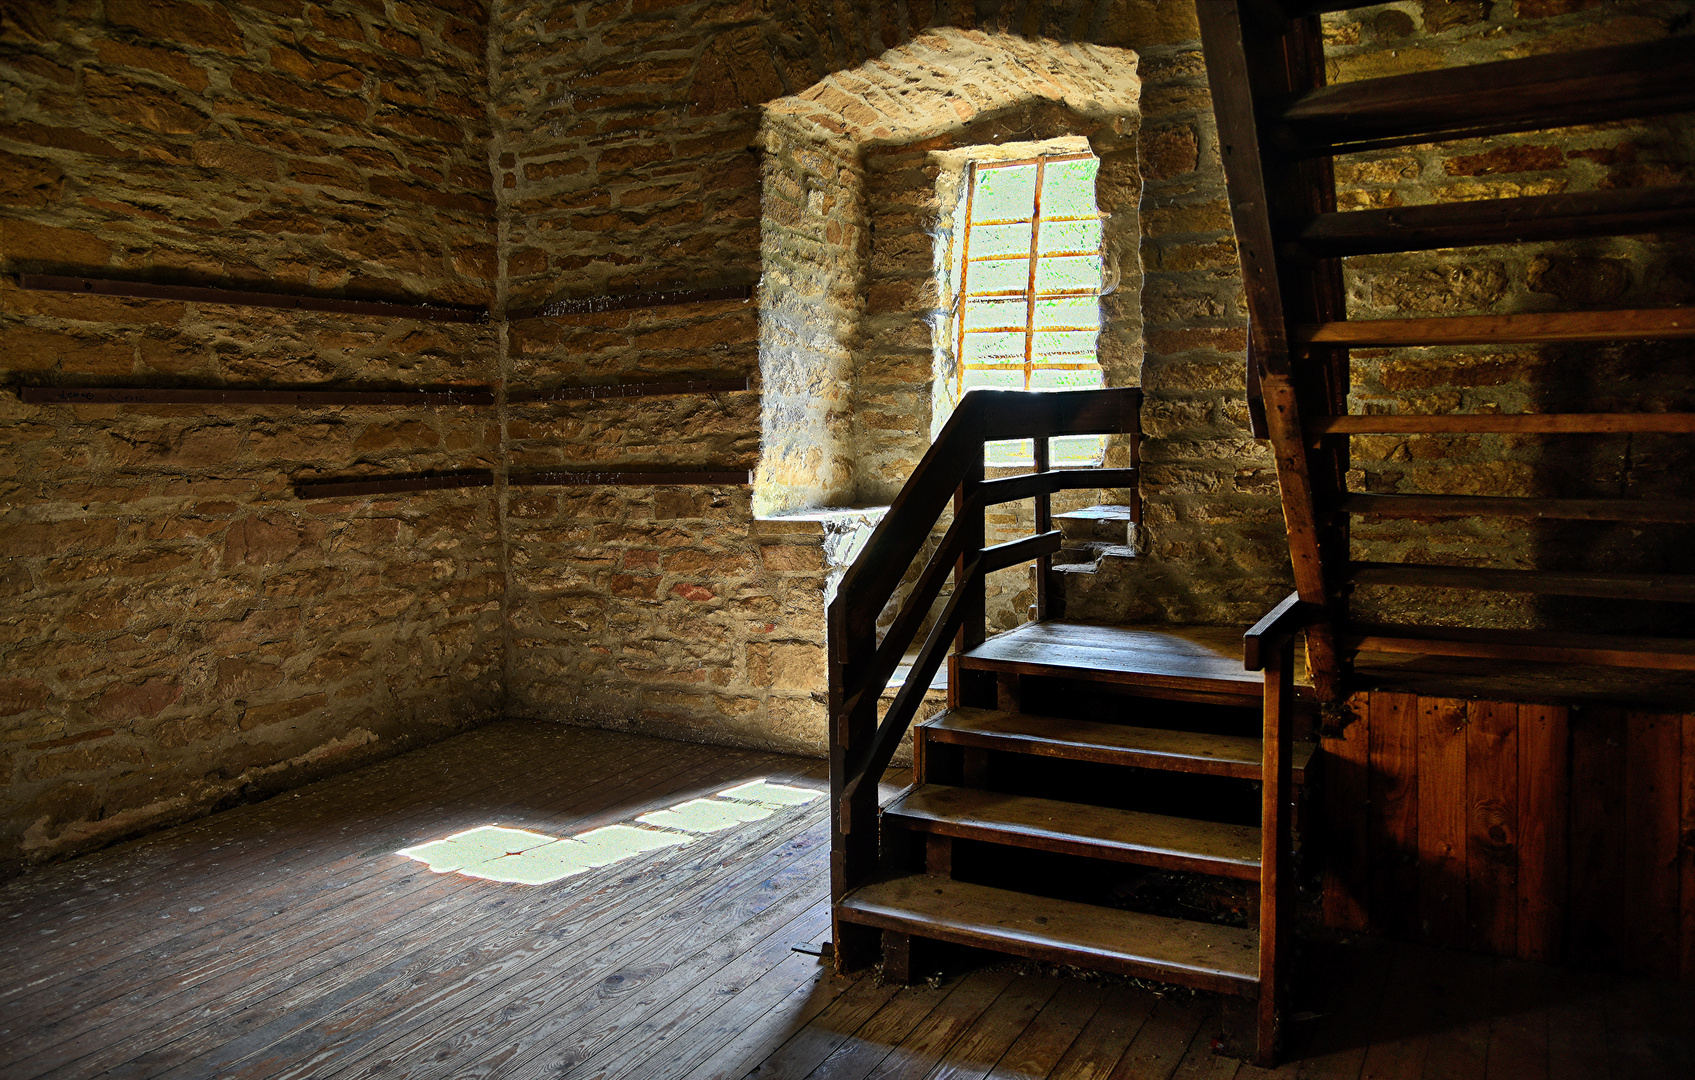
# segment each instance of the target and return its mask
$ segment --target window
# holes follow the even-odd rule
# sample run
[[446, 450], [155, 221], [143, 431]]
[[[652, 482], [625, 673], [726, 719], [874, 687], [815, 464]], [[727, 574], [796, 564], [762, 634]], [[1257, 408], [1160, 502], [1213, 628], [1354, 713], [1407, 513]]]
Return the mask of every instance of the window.
[[[974, 387], [1044, 391], [1099, 388], [1104, 382], [1097, 354], [1102, 284], [1102, 217], [1094, 200], [1098, 158], [1083, 153], [1045, 155], [1014, 161], [976, 161], [968, 164], [956, 270], [958, 304], [955, 321], [958, 393]], [[1074, 436], [1053, 439], [1050, 450], [1053, 465], [1098, 465], [1106, 446], [1103, 436]], [[1029, 462], [1033, 452], [1027, 441], [988, 444], [990, 465]]]

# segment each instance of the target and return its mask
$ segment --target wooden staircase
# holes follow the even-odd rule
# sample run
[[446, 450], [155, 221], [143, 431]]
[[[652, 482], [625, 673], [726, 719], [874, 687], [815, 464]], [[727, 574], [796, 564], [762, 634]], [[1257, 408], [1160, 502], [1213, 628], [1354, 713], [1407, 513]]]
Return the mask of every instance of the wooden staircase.
[[[1042, 450], [1052, 435], [1136, 432], [1137, 390], [1034, 394], [969, 392], [847, 575], [830, 610], [832, 791], [835, 801], [832, 877], [837, 965], [851, 971], [881, 956], [886, 975], [903, 981], [923, 973], [922, 950], [942, 942], [1209, 989], [1242, 1001], [1250, 1057], [1273, 1060], [1290, 879], [1291, 810], [1312, 746], [1293, 738], [1297, 719], [1294, 640], [1319, 612], [1292, 596], [1245, 635], [1046, 621], [1040, 592], [1036, 621], [986, 640], [982, 576], [991, 569], [1036, 557], [1047, 560], [1061, 545], [1048, 513], [1048, 495], [1065, 487], [1133, 486], [1132, 470], [1047, 470]], [[1232, 925], [1128, 898], [1113, 891], [1144, 871], [1250, 885], [1247, 912]], [[877, 784], [950, 645], [949, 710], [915, 730], [916, 784], [884, 807], [877, 806]], [[1037, 535], [985, 548], [984, 507], [1022, 497], [1037, 500]], [[1037, 469], [1027, 476], [983, 480], [982, 443], [1034, 437]], [[930, 625], [904, 683], [879, 724], [876, 700], [914, 636]], [[940, 544], [916, 577], [906, 573], [951, 500], [953, 516]], [[911, 589], [879, 645], [875, 628], [905, 580]], [[933, 622], [928, 617], [951, 570], [954, 590]]]
[[[1628, 412], [1433, 415], [1375, 401], [1371, 416], [1349, 412], [1351, 349], [1640, 341], [1695, 338], [1695, 309], [1571, 311], [1350, 320], [1342, 260], [1357, 256], [1687, 231], [1695, 226], [1695, 188], [1616, 189], [1338, 212], [1335, 159], [1378, 149], [1642, 118], [1695, 109], [1695, 39], [1682, 37], [1325, 85], [1326, 57], [1319, 15], [1366, 5], [1332, 0], [1208, 0], [1197, 5], [1251, 319], [1248, 386], [1259, 388], [1259, 431], [1275, 452], [1298, 594], [1331, 614], [1309, 641], [1314, 686], [1331, 698], [1366, 656], [1510, 662], [1516, 674], [1527, 660], [1552, 677], [1554, 664], [1695, 671], [1695, 642], [1644, 635], [1606, 636], [1564, 631], [1360, 624], [1349, 615], [1353, 587], [1390, 586], [1684, 603], [1695, 595], [1695, 576], [1575, 571], [1557, 566], [1456, 566], [1353, 558], [1349, 525], [1362, 517], [1695, 524], [1695, 500], [1529, 497], [1522, 494], [1366, 493], [1347, 489], [1351, 436], [1400, 434], [1451, 437], [1547, 435], [1572, 438], [1620, 432], [1695, 434], [1695, 416], [1647, 399]], [[1363, 268], [1355, 289], [1370, 284]]]

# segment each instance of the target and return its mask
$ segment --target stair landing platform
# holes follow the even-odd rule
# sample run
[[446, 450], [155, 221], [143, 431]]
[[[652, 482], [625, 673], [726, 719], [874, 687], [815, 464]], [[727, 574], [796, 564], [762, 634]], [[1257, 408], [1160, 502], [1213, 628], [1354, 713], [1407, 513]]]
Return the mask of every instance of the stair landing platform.
[[[1242, 626], [1114, 625], [1052, 620], [1025, 624], [990, 638], [960, 659], [965, 668], [1031, 675], [1074, 677], [1082, 671], [1095, 681], [1180, 691], [1197, 691], [1258, 700], [1262, 693], [1263, 675], [1243, 668]], [[1295, 679], [1299, 685], [1307, 682], [1303, 658], [1297, 649]]]

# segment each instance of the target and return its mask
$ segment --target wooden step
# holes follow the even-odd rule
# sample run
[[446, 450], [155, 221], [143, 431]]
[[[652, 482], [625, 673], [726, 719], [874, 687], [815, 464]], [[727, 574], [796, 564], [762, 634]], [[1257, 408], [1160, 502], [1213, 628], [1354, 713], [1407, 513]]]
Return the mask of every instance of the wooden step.
[[1442, 627], [1376, 626], [1359, 623], [1342, 637], [1356, 651], [1368, 652], [1516, 660], [1560, 664], [1695, 671], [1695, 640], [1650, 638], [1551, 631], [1500, 630]]
[[1064, 963], [1240, 995], [1258, 991], [1258, 941], [1253, 931], [1132, 912], [1042, 897], [928, 875], [909, 875], [868, 884], [848, 893], [837, 905], [837, 917], [849, 922], [1052, 962]]
[[1259, 880], [1261, 841], [1258, 827], [1234, 825], [945, 785], [924, 784], [909, 791], [884, 810], [884, 818], [915, 831], [1169, 869]]
[[1586, 434], [1644, 433], [1695, 434], [1695, 413], [1669, 412], [1634, 413], [1540, 414], [1408, 414], [1323, 416], [1308, 420], [1307, 427], [1308, 436], [1370, 434]]
[[1647, 43], [1596, 48], [1334, 84], [1303, 94], [1281, 112], [1277, 137], [1297, 153], [1324, 154], [1356, 152], [1373, 148], [1635, 118], [1695, 109], [1695, 51], [1688, 38], [1676, 37]]
[[1041, 675], [1161, 689], [1176, 694], [1221, 695], [1242, 699], [1244, 704], [1257, 704], [1262, 696], [1262, 676], [1243, 669], [1240, 631], [1232, 628], [1211, 635], [1196, 632], [1216, 628], [1187, 628], [1181, 633], [1173, 629], [1115, 626], [1051, 620], [1028, 623], [993, 637], [959, 657], [962, 668], [1032, 675]]
[[1679, 231], [1695, 228], [1695, 187], [1660, 187], [1493, 199], [1324, 214], [1311, 219], [1290, 242], [1314, 258], [1430, 250], [1438, 248], [1545, 241]]
[[1695, 227], [1695, 187], [1662, 187], [1534, 196], [1330, 213], [1316, 216], [1290, 239], [1295, 247], [1313, 257], [1337, 257], [1429, 250], [1439, 248], [1561, 240], [1690, 230]]
[[[918, 728], [918, 737], [933, 742], [1056, 758], [1250, 780], [1261, 779], [1262, 744], [1258, 738], [1206, 734], [961, 707], [929, 720]], [[1296, 742], [1291, 755], [1294, 783], [1302, 783], [1314, 749], [1311, 743]]]
[[1513, 517], [1554, 520], [1584, 520], [1695, 524], [1695, 502], [1684, 500], [1636, 499], [1569, 499], [1466, 496], [1348, 494], [1340, 501], [1340, 509], [1345, 513], [1386, 517]]
[[1357, 562], [1350, 564], [1348, 579], [1357, 585], [1397, 586], [1521, 592], [1548, 595], [1583, 596], [1669, 602], [1695, 602], [1695, 575], [1643, 574], [1522, 570], [1376, 562]]
[[1292, 336], [1296, 342], [1350, 347], [1408, 347], [1483, 344], [1522, 344], [1595, 341], [1680, 339], [1695, 337], [1695, 309], [1687, 308], [1625, 310], [1336, 321], [1296, 326]]

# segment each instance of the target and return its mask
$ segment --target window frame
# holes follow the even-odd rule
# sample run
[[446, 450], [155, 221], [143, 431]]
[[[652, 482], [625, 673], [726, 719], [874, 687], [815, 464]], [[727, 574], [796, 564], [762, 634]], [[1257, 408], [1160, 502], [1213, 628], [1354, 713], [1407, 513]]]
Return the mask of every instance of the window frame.
[[[1041, 225], [1045, 222], [1104, 220], [1110, 216], [1097, 210], [1093, 215], [1042, 216], [1042, 197], [1048, 163], [1099, 159], [1091, 150], [1038, 155], [1014, 160], [968, 161], [965, 176], [965, 202], [955, 308], [956, 399], [964, 393], [967, 370], [1016, 370], [1016, 364], [967, 362], [965, 345], [967, 333], [1023, 333], [1024, 341], [1023, 387], [1017, 388], [1032, 393], [1031, 382], [1035, 371], [1102, 371], [1098, 345], [1088, 352], [1044, 354], [1090, 356], [1088, 363], [1038, 362], [1035, 357], [1036, 313], [1039, 300], [1064, 297], [1099, 297], [1104, 295], [1105, 231], [1103, 226], [1097, 245], [1091, 250], [1040, 253]], [[1033, 166], [1036, 170], [1031, 217], [973, 221], [973, 206], [980, 171]], [[1038, 268], [1044, 259], [1093, 257], [1101, 271], [1100, 283], [1091, 289], [1036, 290]], [[1030, 247], [1025, 254], [981, 256], [974, 260], [969, 252], [974, 228], [1013, 224], [1030, 224]], [[973, 294], [969, 287], [972, 262], [1007, 261], [1023, 258], [1029, 266], [1023, 290], [1000, 290]], [[1023, 326], [967, 328], [967, 312], [971, 298], [1025, 298], [1025, 320]], [[1044, 332], [1100, 331], [1098, 315], [1095, 325], [1043, 327]]]

